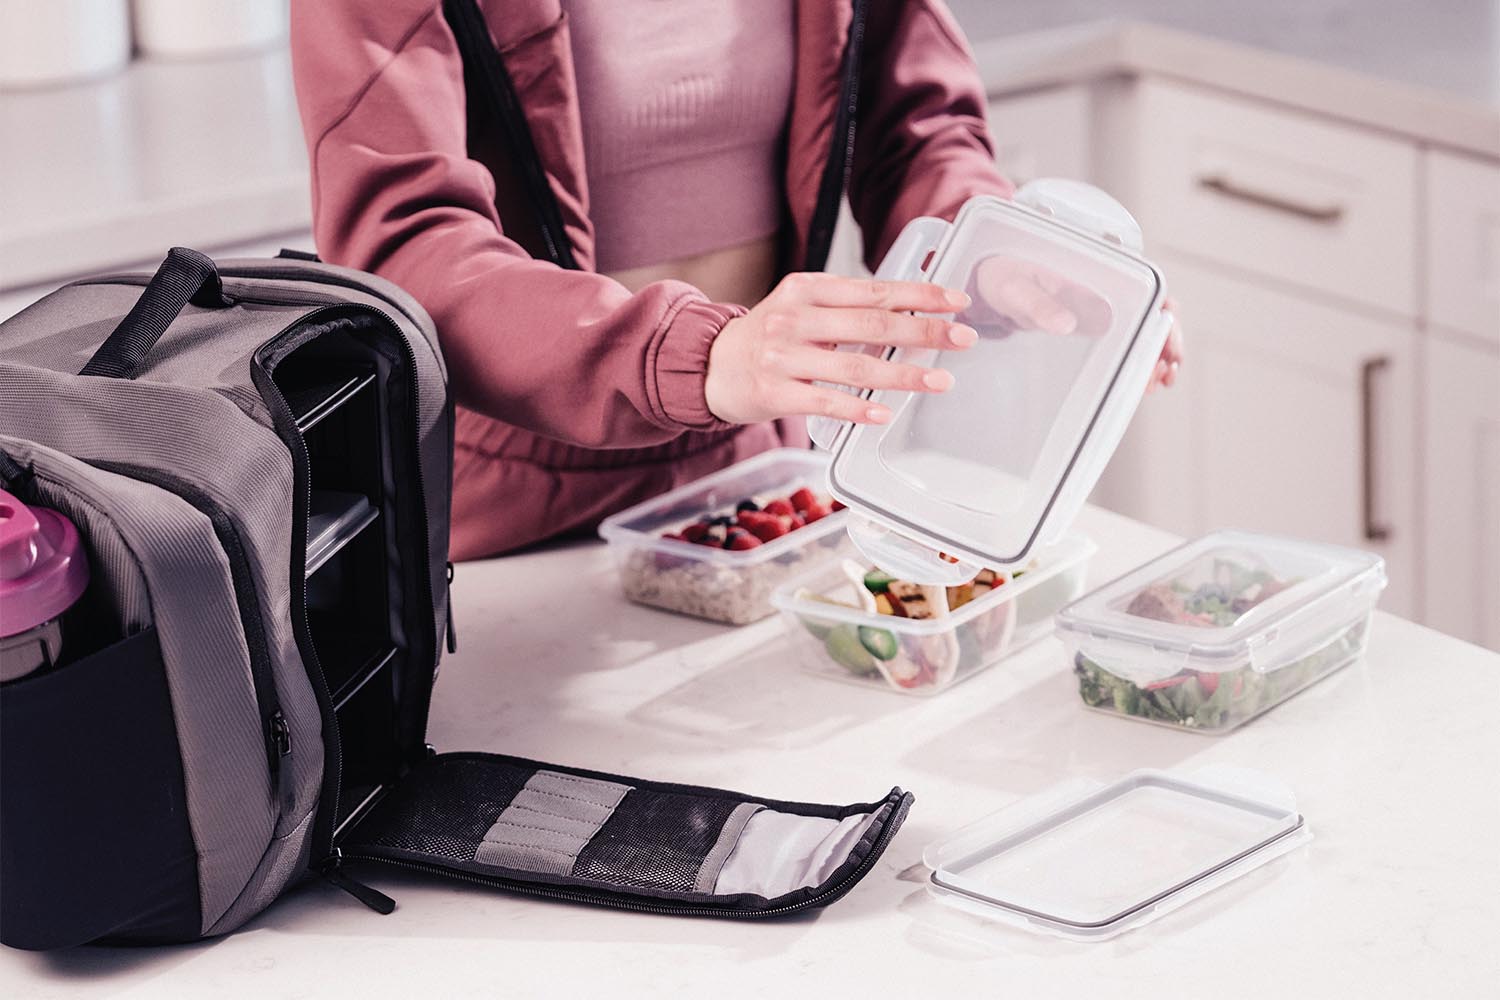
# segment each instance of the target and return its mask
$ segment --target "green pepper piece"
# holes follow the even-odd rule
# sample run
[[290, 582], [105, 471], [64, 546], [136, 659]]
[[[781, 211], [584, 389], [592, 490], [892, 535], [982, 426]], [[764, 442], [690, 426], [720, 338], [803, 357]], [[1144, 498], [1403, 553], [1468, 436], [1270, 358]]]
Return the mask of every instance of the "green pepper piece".
[[887, 630], [861, 625], [858, 629], [858, 636], [861, 643], [866, 650], [881, 661], [891, 661], [899, 651], [899, 642], [893, 633]]
[[862, 643], [856, 627], [851, 625], [843, 624], [830, 629], [825, 641], [825, 649], [833, 660], [857, 676], [869, 676], [878, 672], [875, 659]]
[[885, 593], [888, 589], [889, 585], [897, 579], [889, 574], [879, 569], [873, 569], [865, 574], [863, 579], [865, 588], [873, 594]]

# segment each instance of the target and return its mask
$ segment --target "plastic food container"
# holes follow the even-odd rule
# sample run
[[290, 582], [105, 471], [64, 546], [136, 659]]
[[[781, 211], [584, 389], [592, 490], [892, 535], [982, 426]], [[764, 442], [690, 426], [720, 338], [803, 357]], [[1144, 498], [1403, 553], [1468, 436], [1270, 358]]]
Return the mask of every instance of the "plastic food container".
[[[815, 437], [831, 449], [830, 489], [859, 516], [851, 524], [852, 539], [873, 562], [904, 580], [947, 585], [973, 578], [980, 568], [1019, 566], [1064, 535], [1110, 458], [1143, 395], [1172, 323], [1162, 310], [1163, 280], [1158, 270], [1141, 256], [1141, 230], [1126, 210], [1098, 189], [1078, 182], [1046, 180], [1025, 185], [1013, 201], [985, 196], [969, 200], [952, 224], [923, 217], [905, 228], [879, 269], [886, 278], [927, 281], [968, 291], [973, 304], [956, 317], [979, 331], [979, 342], [961, 353], [891, 348], [893, 360], [949, 369], [956, 385], [943, 395], [880, 390], [869, 395], [892, 409], [895, 417], [886, 425], [816, 425]], [[1066, 307], [1064, 318], [1037, 318], [1030, 311], [1038, 298]]]
[[1082, 593], [1086, 585], [1087, 564], [1097, 547], [1081, 536], [1070, 536], [1035, 557], [1034, 564], [1004, 577], [1004, 582], [943, 618], [908, 619], [859, 609], [853, 583], [839, 564], [830, 565], [780, 587], [771, 599], [780, 612], [800, 665], [810, 672], [840, 680], [885, 687], [910, 695], [932, 695], [968, 678], [1050, 632], [1055, 612]]
[[0, 683], [15, 680], [40, 669], [58, 665], [62, 655], [67, 614], [87, 588], [90, 576], [87, 558], [76, 526], [64, 515], [48, 508], [30, 507], [11, 494], [0, 489]]
[[1069, 651], [1083, 701], [1092, 708], [1191, 731], [1218, 733], [1230, 731], [1363, 655], [1371, 615], [1386, 581], [1383, 559], [1364, 551], [1226, 529], [1186, 544], [1085, 596], [1058, 613], [1057, 628]]
[[847, 536], [848, 511], [838, 511], [753, 548], [737, 551], [663, 537], [705, 518], [733, 516], [741, 500], [785, 498], [804, 488], [826, 495], [827, 456], [798, 448], [769, 451], [604, 519], [598, 532], [610, 545], [625, 596], [635, 602], [731, 624], [747, 624], [772, 614], [771, 595], [778, 585], [822, 562], [853, 554]]
[[1072, 782], [983, 819], [927, 847], [922, 858], [931, 871], [929, 889], [939, 902], [986, 920], [1079, 941], [1103, 941], [1144, 925], [1308, 842], [1312, 836], [1290, 790], [1269, 776], [1236, 769], [1210, 768], [1193, 774], [1142, 769], [1111, 783]]

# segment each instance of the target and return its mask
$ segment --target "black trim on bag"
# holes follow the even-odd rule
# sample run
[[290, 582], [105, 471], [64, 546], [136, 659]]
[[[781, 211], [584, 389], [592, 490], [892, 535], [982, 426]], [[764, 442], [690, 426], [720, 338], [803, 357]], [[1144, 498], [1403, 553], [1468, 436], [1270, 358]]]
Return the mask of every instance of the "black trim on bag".
[[151, 626], [85, 657], [0, 685], [0, 942], [23, 949], [55, 949], [107, 938], [137, 942], [193, 940], [202, 934], [198, 861], [188, 814], [181, 748], [156, 629]]

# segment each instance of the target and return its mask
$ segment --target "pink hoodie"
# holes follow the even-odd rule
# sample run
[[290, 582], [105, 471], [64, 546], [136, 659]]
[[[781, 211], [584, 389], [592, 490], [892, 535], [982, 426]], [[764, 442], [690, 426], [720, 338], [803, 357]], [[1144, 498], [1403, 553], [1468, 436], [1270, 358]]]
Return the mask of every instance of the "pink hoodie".
[[[593, 241], [568, 25], [557, 0], [481, 0], [484, 20], [517, 95], [576, 267], [554, 264], [514, 146], [465, 85], [464, 62], [439, 0], [300, 0], [294, 5], [292, 41], [296, 86], [312, 168], [314, 233], [324, 259], [378, 273], [405, 287], [430, 311], [438, 326], [458, 405], [452, 546], [456, 559], [492, 554], [593, 526], [608, 513], [802, 433], [793, 426], [724, 424], [707, 411], [703, 388], [709, 347], [722, 326], [744, 308], [710, 301], [685, 282], [659, 281], [635, 294], [593, 271]], [[950, 217], [970, 194], [1012, 192], [994, 165], [981, 86], [958, 28], [940, 0], [797, 0], [796, 66], [784, 172], [789, 269], [821, 269], [846, 165], [850, 204], [864, 232], [866, 260], [874, 263], [908, 220], [922, 214]], [[851, 151], [846, 107], [858, 93]], [[851, 38], [861, 38], [857, 61], [846, 67]]]

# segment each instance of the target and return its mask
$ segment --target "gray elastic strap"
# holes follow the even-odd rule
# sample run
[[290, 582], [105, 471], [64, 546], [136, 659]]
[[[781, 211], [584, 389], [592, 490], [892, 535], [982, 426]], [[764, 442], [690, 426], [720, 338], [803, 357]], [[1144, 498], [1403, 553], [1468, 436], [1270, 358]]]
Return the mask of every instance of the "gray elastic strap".
[[475, 862], [522, 871], [559, 875], [570, 874], [580, 851], [608, 820], [631, 786], [539, 770], [500, 814], [475, 852]]
[[740, 803], [726, 821], [715, 843], [703, 860], [693, 890], [699, 893], [713, 893], [722, 868], [737, 844], [746, 825], [754, 814], [764, 808], [757, 803]]

